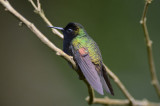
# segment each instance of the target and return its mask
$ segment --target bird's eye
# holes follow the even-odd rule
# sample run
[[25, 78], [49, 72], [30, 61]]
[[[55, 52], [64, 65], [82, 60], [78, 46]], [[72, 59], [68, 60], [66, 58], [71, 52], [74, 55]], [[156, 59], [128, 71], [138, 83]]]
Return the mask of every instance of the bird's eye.
[[69, 32], [70, 32], [74, 31], [71, 29], [66, 30]]

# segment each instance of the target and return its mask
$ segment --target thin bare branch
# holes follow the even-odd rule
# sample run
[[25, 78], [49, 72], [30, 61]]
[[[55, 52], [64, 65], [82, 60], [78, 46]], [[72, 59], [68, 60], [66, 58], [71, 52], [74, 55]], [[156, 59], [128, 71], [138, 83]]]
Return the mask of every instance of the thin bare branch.
[[32, 5], [36, 11], [37, 9], [38, 11], [38, 9], [34, 2], [32, 1], [34, 0], [28, 0]]
[[93, 104], [94, 99], [95, 97], [93, 88], [91, 87], [89, 83], [85, 80], [83, 80], [87, 86], [88, 88], [89, 96], [88, 100], [88, 104]]
[[146, 41], [147, 50], [148, 54], [148, 59], [150, 71], [152, 80], [152, 83], [159, 97], [160, 97], [160, 86], [157, 76], [155, 68], [155, 66], [153, 58], [152, 46], [152, 42], [149, 36], [149, 34], [146, 23], [146, 16], [149, 4], [153, 1], [151, 0], [146, 0], [143, 12], [142, 17], [140, 22], [143, 28], [144, 34]]
[[[117, 106], [129, 106], [130, 105], [130, 101], [127, 99], [121, 100], [123, 99], [111, 99], [107, 97], [103, 98], [94, 98], [94, 99], [93, 103], [96, 104], [110, 105], [114, 106], [112, 105]], [[156, 103], [150, 102], [146, 100], [140, 100], [142, 101], [136, 100], [135, 99], [135, 104], [132, 106], [160, 106], [160, 103]], [[86, 100], [87, 101], [90, 99], [87, 97]]]
[[41, 5], [39, 1], [40, 0], [37, 0], [37, 6], [38, 10], [42, 11], [41, 10]]
[[[37, 7], [36, 4], [32, 1], [34, 0], [29, 0], [29, 1], [32, 5], [34, 7], [35, 11], [39, 16], [40, 14], [40, 16], [48, 26], [53, 26], [50, 21], [46, 18], [45, 14], [41, 7], [41, 5], [39, 1], [40, 0], [37, 0]], [[52, 28], [52, 30], [51, 28], [52, 32], [58, 36], [63, 39], [63, 35], [56, 29]]]

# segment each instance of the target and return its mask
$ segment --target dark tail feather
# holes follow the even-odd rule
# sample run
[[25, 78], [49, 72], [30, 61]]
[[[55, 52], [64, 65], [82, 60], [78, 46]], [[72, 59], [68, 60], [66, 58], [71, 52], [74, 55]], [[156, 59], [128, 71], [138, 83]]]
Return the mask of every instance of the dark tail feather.
[[[104, 86], [103, 84], [105, 91], [106, 89], [107, 93], [109, 88], [109, 94], [110, 92], [113, 96], [114, 94], [114, 92], [111, 84], [109, 79], [108, 75], [104, 66], [102, 66], [102, 71], [103, 79], [104, 79], [106, 84]], [[102, 82], [104, 85], [103, 81]], [[107, 87], [106, 85], [107, 83]]]

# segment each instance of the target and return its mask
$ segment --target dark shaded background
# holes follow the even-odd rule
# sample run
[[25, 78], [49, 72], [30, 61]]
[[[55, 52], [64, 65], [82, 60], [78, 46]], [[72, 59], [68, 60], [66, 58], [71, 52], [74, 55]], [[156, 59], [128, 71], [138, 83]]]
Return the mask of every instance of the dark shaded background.
[[[1, 24], [0, 33], [0, 106], [87, 106], [85, 98], [88, 94], [85, 84], [81, 81], [79, 81], [77, 74], [70, 68], [65, 60], [55, 55], [53, 51], [45, 45], [25, 26], [19, 27], [19, 20], [7, 12], [6, 13], [1, 5], [0, 8], [0, 26]], [[60, 26], [64, 27], [68, 22], [76, 22], [80, 23], [84, 26], [88, 33], [98, 44], [101, 50], [105, 64], [109, 66], [110, 68], [122, 81], [131, 94], [137, 99], [141, 99], [145, 98], [154, 101], [158, 101], [158, 98], [154, 89], [151, 85], [146, 48], [143, 31], [139, 23], [144, 5], [144, 0], [100, 0], [102, 1], [94, 0], [45, 0], [41, 0], [41, 3], [47, 17], [56, 26]], [[160, 20], [160, 0], [154, 0], [152, 4], [150, 5], [147, 18], [148, 18], [147, 23], [150, 36], [153, 41], [153, 48], [154, 58], [158, 76], [160, 77], [160, 60], [159, 56], [160, 52]], [[53, 42], [59, 47], [62, 48], [62, 40], [56, 36], [52, 34], [50, 30], [37, 14], [35, 14], [31, 5], [27, 0], [9, 0], [12, 5], [23, 15], [32, 22]], [[112, 98], [125, 98], [113, 81], [112, 82], [115, 92], [115, 96], [108, 95]], [[97, 97], [105, 97], [100, 95], [96, 93]], [[100, 105], [92, 105], [96, 106]]]

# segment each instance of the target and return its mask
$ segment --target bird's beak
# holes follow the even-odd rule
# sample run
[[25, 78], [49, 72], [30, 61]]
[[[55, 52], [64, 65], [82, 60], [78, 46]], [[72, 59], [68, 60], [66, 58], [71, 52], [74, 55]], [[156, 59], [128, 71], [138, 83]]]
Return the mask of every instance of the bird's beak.
[[57, 29], [63, 31], [65, 29], [61, 27], [59, 27], [49, 26], [47, 27]]

